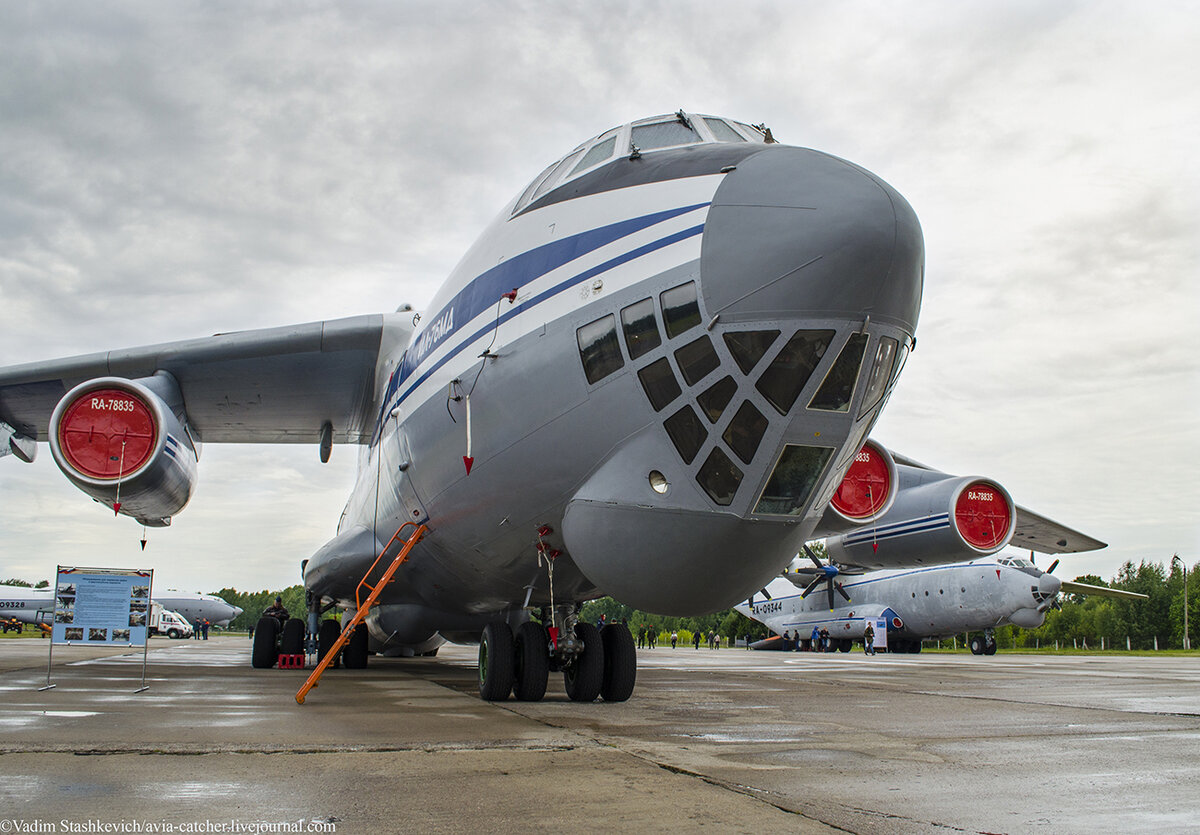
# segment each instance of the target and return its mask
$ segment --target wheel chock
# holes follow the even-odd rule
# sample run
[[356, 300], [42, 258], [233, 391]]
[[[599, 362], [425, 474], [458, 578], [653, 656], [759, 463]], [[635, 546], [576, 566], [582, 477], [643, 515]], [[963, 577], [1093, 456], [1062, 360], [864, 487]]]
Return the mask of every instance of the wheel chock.
[[296, 669], [303, 670], [306, 666], [306, 656], [303, 654], [280, 654], [278, 661], [278, 669]]

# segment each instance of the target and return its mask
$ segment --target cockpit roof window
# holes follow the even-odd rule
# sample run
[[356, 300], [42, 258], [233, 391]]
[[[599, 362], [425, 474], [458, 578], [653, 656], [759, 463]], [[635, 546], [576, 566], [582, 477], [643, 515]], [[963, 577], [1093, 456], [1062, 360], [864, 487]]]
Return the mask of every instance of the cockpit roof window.
[[533, 198], [535, 199], [545, 193], [557, 180], [561, 172], [569, 168], [584, 152], [581, 148], [570, 155], [557, 165], [548, 177], [547, 176], [533, 193]]
[[613, 128], [580, 145], [570, 154], [545, 170], [526, 188], [514, 203], [512, 213], [517, 214], [534, 201], [573, 178], [581, 176], [615, 159], [624, 158], [636, 148], [642, 152], [706, 143], [747, 143], [762, 144], [766, 141], [762, 132], [736, 121], [681, 112], [676, 114], [657, 116]]
[[613, 156], [616, 144], [616, 136], [614, 131], [609, 137], [592, 146], [568, 176], [573, 176]]
[[701, 137], [691, 125], [676, 119], [671, 121], [640, 125], [636, 125], [632, 128], [631, 145], [643, 152], [660, 148], [690, 144], [702, 142]]
[[703, 120], [717, 141], [726, 142], [743, 142], [747, 141], [745, 137], [740, 134], [722, 119], [707, 117]]

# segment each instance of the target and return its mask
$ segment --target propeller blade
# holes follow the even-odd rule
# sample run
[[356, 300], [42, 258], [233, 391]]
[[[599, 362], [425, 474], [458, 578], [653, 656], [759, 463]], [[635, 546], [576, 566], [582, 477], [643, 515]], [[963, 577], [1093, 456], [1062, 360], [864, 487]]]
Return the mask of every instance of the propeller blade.
[[851, 598], [849, 596], [844, 590], [841, 584], [837, 584], [836, 589], [847, 602], [851, 602]]
[[748, 598], [747, 603], [747, 605], [751, 607], [755, 606], [754, 605], [754, 596], [753, 594]]
[[835, 608], [834, 588], [834, 582], [830, 579], [827, 585], [829, 609], [832, 610]]
[[1055, 569], [1061, 560], [1055, 559], [1049, 567], [1046, 572], [1048, 574], [1052, 574]]
[[823, 569], [824, 565], [823, 564], [808, 547], [806, 544], [802, 546], [804, 552], [818, 569]]
[[818, 576], [809, 584], [801, 594], [801, 599], [805, 598], [815, 590], [825, 579], [823, 576]]
[[772, 598], [772, 597], [765, 588], [759, 591], [764, 597], [769, 602]]

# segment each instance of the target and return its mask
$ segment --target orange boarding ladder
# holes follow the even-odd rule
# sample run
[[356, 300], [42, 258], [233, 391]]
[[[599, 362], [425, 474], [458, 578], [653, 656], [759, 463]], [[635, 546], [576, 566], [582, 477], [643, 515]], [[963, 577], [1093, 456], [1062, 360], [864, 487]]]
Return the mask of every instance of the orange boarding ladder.
[[[407, 522], [400, 528], [381, 552], [356, 589], [356, 613], [344, 627], [338, 638], [296, 694], [295, 699], [298, 704], [303, 704], [307, 693], [316, 686], [322, 674], [334, 661], [358, 625], [364, 621], [369, 611], [400, 565], [406, 561], [412, 548], [417, 544], [427, 531], [427, 525]], [[375, 586], [367, 581], [384, 556], [394, 551], [398, 546], [399, 550]], [[406, 540], [401, 539], [404, 529], [413, 525], [415, 529]], [[370, 591], [365, 599], [361, 599], [364, 588]]]

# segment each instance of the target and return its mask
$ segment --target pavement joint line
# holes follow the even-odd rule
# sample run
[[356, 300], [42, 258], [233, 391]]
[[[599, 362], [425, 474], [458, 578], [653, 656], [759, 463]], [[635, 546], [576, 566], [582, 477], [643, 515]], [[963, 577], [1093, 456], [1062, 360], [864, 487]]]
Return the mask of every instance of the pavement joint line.
[[1026, 700], [1010, 697], [1002, 697], [994, 695], [980, 695], [960, 693], [948, 693], [937, 691], [913, 690], [914, 695], [994, 702], [1027, 706], [1049, 706], [1090, 711], [1115, 712], [1124, 715], [1134, 714], [1139, 715], [1172, 717], [1190, 719], [1200, 719], [1200, 713], [1176, 711], [1141, 711], [1125, 707], [1098, 705], [1083, 705], [1070, 703]]
[[528, 744], [513, 741], [484, 745], [457, 743], [428, 743], [409, 745], [339, 746], [335, 745], [303, 747], [273, 746], [250, 747], [242, 746], [196, 748], [154, 745], [80, 749], [68, 746], [0, 746], [0, 756], [32, 754], [68, 754], [80, 756], [148, 755], [175, 756], [195, 756], [232, 754], [251, 755], [290, 755], [368, 753], [482, 753], [498, 751], [517, 751], [543, 753], [563, 752], [579, 750], [581, 746], [568, 744]]

